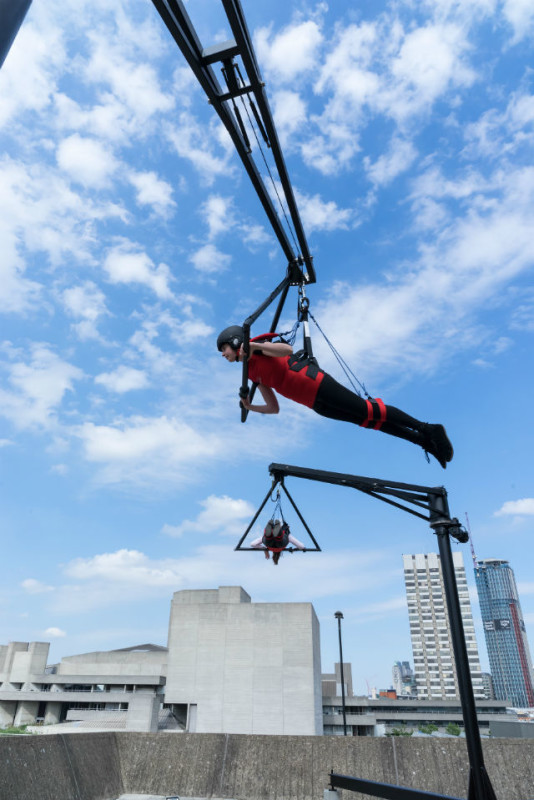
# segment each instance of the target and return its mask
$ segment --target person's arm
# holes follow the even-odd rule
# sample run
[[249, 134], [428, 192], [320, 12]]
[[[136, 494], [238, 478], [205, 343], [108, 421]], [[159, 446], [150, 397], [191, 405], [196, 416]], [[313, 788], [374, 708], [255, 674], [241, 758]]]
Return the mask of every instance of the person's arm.
[[256, 342], [250, 341], [249, 346], [250, 354], [260, 350], [263, 355], [274, 357], [282, 357], [290, 355], [293, 353], [293, 348], [289, 344], [282, 342], [277, 342], [275, 343], [266, 341], [264, 342]]
[[304, 544], [290, 534], [289, 533], [288, 540], [289, 542], [294, 545], [297, 549], [301, 550], [305, 550], [305, 548]]
[[262, 540], [263, 542], [263, 537], [259, 537], [251, 542], [250, 545], [253, 548], [259, 548], [263, 547]]
[[258, 388], [265, 402], [264, 405], [251, 404], [248, 396], [245, 398], [241, 398], [241, 402], [246, 410], [264, 414], [279, 414], [279, 404], [275, 393], [272, 389], [261, 384], [258, 384]]

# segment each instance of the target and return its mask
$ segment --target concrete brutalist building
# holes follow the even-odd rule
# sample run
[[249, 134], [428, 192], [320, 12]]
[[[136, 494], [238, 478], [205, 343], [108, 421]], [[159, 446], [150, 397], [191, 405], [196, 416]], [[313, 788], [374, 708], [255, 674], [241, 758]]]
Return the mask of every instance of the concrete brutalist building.
[[184, 719], [187, 731], [216, 733], [322, 735], [322, 709], [319, 623], [311, 603], [252, 603], [249, 595], [240, 587], [221, 587], [215, 590], [181, 591], [174, 594], [171, 606], [168, 645], [169, 650], [165, 702], [172, 705], [175, 715]]
[[176, 591], [171, 604], [168, 648], [150, 644], [115, 650], [65, 657], [59, 664], [47, 666], [49, 644], [44, 642], [13, 642], [0, 648], [0, 727], [44, 723], [43, 733], [59, 729], [48, 727], [62, 722], [62, 730], [77, 732], [92, 730], [130, 730], [150, 732], [169, 730], [192, 732], [319, 735], [323, 733], [319, 623], [311, 603], [252, 603], [249, 595], [240, 587], [221, 587], [212, 590]]

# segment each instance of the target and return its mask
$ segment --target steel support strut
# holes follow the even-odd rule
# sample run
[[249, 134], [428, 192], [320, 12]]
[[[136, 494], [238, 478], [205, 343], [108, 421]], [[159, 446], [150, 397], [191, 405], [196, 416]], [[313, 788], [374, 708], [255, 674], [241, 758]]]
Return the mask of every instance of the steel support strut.
[[[403, 510], [428, 522], [437, 536], [458, 681], [470, 768], [469, 777], [468, 800], [497, 800], [485, 767], [462, 618], [459, 600], [450, 540], [451, 535], [461, 543], [468, 542], [468, 534], [459, 524], [458, 519], [450, 517], [447, 494], [444, 487], [429, 487], [395, 482], [372, 478], [272, 463], [268, 468], [273, 479], [281, 481], [286, 475], [353, 488]], [[425, 795], [410, 789], [332, 774], [330, 783], [334, 787], [347, 788], [385, 798], [407, 798]], [[419, 511], [409, 507], [414, 505]], [[428, 795], [436, 798], [440, 795]]]
[[470, 766], [468, 800], [497, 800], [485, 768], [468, 657], [451, 547], [450, 536], [454, 529], [458, 527], [458, 520], [451, 520], [446, 494], [429, 496], [432, 520], [430, 524], [437, 536], [455, 661]]
[[2, 22], [0, 26], [0, 67], [2, 66], [15, 39], [22, 23], [31, 4], [31, 0], [0, 0], [0, 18]]

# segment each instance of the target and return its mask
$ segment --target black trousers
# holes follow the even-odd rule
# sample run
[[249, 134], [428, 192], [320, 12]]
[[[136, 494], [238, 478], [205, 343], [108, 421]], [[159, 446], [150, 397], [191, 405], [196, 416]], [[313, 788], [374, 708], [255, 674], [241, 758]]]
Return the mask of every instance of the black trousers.
[[[369, 418], [367, 402], [355, 393], [339, 383], [329, 375], [325, 374], [318, 391], [313, 409], [316, 413], [329, 418], [361, 425]], [[423, 423], [393, 406], [386, 405], [386, 418], [380, 429], [384, 432], [407, 440], [419, 445], [423, 445], [423, 437], [422, 433]], [[380, 422], [379, 410], [377, 404], [373, 402], [374, 422]], [[369, 427], [374, 427], [373, 421], [369, 421]]]

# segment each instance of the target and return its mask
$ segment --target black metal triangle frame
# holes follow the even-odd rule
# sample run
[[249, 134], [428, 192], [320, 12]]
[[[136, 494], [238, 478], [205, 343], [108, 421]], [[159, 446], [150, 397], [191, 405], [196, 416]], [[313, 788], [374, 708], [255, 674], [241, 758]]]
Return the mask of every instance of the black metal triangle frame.
[[[262, 552], [262, 548], [244, 547], [242, 545], [267, 502], [272, 496], [274, 489], [279, 485], [289, 500], [307, 533], [315, 547], [305, 548], [305, 552], [321, 552], [321, 548], [312, 533], [292, 497], [284, 484], [283, 478], [276, 478], [273, 482], [270, 488], [260, 506], [235, 549], [235, 551]], [[291, 547], [286, 547], [283, 552], [293, 552], [297, 551], [302, 552], [299, 548]]]

